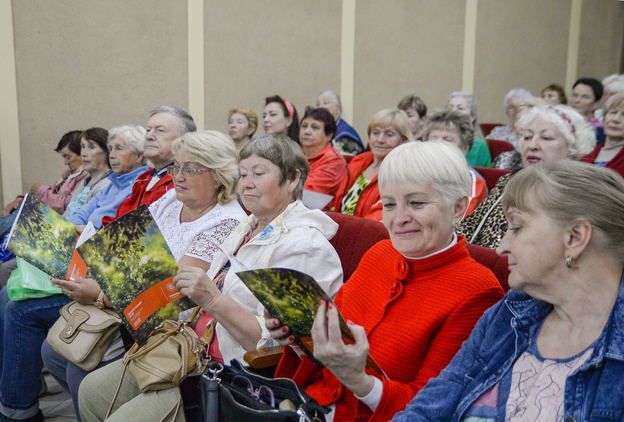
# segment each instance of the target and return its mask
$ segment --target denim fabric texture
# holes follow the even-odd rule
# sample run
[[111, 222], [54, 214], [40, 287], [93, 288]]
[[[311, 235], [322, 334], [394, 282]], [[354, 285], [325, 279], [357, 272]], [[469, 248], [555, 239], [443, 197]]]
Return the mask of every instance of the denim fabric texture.
[[71, 300], [66, 295], [57, 295], [39, 299], [33, 299], [21, 301], [11, 301], [8, 297], [6, 286], [0, 292], [0, 328], [2, 335], [2, 340], [0, 344], [1, 373], [0, 378], [0, 411], [3, 415], [17, 419], [25, 419], [36, 414], [39, 409], [37, 397], [41, 388], [41, 373], [43, 366], [40, 349], [49, 329], [59, 317], [59, 309]]
[[[514, 362], [527, 348], [532, 335], [552, 309], [551, 305], [532, 298], [524, 293], [511, 290], [500, 302], [486, 312], [477, 324], [471, 335], [451, 362], [436, 379], [431, 379], [407, 406], [406, 410], [395, 415], [392, 421], [460, 421], [468, 408], [487, 390], [501, 380], [498, 402], [499, 412], [498, 420], [504, 421], [504, 408], [509, 392], [510, 377], [506, 375], [512, 370]], [[624, 421], [624, 283], [621, 282], [619, 294], [606, 326], [596, 342], [592, 355], [579, 371], [567, 378], [564, 403], [566, 418], [570, 416], [576, 421]]]
[[2, 237], [6, 235], [10, 230], [17, 216], [18, 212], [14, 211], [6, 217], [0, 217], [0, 237]]

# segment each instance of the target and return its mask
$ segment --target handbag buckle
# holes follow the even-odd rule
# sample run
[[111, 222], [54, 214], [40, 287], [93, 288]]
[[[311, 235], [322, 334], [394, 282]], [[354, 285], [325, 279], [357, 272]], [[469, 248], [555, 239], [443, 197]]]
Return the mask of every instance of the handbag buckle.
[[296, 414], [299, 415], [299, 422], [320, 422], [323, 421], [319, 418], [315, 416], [316, 417], [312, 417], [308, 416], [302, 406], [297, 410]]
[[223, 371], [223, 367], [220, 363], [216, 362], [217, 367], [213, 368], [208, 368], [204, 374], [204, 376], [208, 376], [206, 375], [209, 374], [213, 377], [208, 379], [220, 381], [220, 379], [216, 376]]

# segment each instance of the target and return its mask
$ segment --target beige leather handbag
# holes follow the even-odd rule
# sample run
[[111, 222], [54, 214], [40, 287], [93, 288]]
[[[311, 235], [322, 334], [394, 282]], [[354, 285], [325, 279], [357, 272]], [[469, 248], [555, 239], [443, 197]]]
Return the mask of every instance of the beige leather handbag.
[[60, 309], [60, 317], [48, 332], [47, 340], [56, 352], [86, 371], [91, 371], [99, 364], [103, 356], [108, 349], [121, 322], [121, 318], [111, 309], [102, 309], [90, 304], [85, 305], [72, 301]]

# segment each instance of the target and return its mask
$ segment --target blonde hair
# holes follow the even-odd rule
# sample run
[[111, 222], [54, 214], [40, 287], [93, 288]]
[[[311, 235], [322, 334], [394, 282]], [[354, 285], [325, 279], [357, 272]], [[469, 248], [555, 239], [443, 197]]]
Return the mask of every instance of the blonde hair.
[[372, 118], [368, 126], [367, 132], [369, 139], [373, 129], [377, 127], [387, 127], [392, 126], [400, 133], [405, 140], [408, 140], [412, 138], [411, 131], [409, 127], [407, 114], [403, 110], [395, 109], [385, 109], [376, 113]]
[[172, 150], [175, 155], [180, 149], [184, 148], [195, 162], [205, 167], [209, 168], [215, 180], [221, 183], [217, 196], [219, 204], [224, 205], [229, 203], [238, 197], [237, 185], [239, 177], [239, 157], [233, 140], [225, 134], [217, 131], [209, 130], [210, 131], [188, 132], [181, 137], [175, 140], [172, 145]]
[[228, 111], [228, 122], [232, 115], [236, 113], [243, 115], [247, 118], [249, 126], [254, 128], [253, 132], [249, 135], [250, 139], [254, 134], [258, 128], [258, 116], [254, 111], [249, 108], [241, 107], [235, 107]]
[[568, 160], [559, 160], [548, 166], [536, 165], [527, 167], [510, 178], [505, 188], [501, 204], [506, 213], [511, 208], [527, 212], [543, 211], [547, 216], [562, 225], [569, 224], [578, 219], [583, 219], [589, 222], [597, 236], [602, 242], [606, 251], [611, 253], [624, 264], [624, 179], [613, 170], [586, 163]]

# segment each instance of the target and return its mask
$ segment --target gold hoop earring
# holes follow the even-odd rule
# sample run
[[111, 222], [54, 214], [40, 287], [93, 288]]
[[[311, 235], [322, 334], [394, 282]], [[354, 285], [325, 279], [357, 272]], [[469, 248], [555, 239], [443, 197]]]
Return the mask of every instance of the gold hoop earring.
[[578, 266], [575, 260], [571, 256], [567, 256], [565, 260], [566, 266], [568, 268], [573, 270], [578, 268]]

